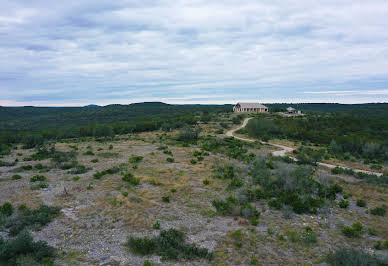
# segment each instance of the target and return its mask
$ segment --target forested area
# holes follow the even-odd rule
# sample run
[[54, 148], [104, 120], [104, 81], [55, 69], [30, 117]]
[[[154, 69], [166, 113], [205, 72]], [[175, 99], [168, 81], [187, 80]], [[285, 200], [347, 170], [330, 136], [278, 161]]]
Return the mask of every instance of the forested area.
[[258, 137], [267, 140], [273, 138], [285, 138], [325, 145], [331, 154], [347, 159], [351, 156], [361, 157], [371, 160], [388, 160], [388, 123], [387, 116], [383, 117], [370, 117], [365, 114], [362, 116], [357, 115], [336, 113], [337, 114], [315, 115], [309, 115], [305, 117], [286, 118], [277, 116], [262, 116], [250, 121], [247, 127], [248, 134], [253, 137]]
[[322, 103], [311, 103], [289, 104], [266, 104], [269, 108], [271, 112], [275, 112], [286, 111], [286, 107], [292, 107], [305, 113], [316, 114], [321, 114], [327, 113], [335, 114], [333, 113], [342, 114], [355, 115], [364, 117], [383, 118], [388, 117], [388, 104], [384, 103], [353, 104]]
[[209, 121], [210, 113], [229, 111], [231, 110], [230, 106], [204, 105], [172, 105], [154, 102], [156, 103], [143, 103], [127, 105], [112, 105], [104, 107], [78, 107], [56, 108], [34, 107], [0, 107], [0, 145], [0, 153], [6, 153], [7, 145], [14, 143], [23, 142], [26, 148], [30, 148], [43, 143], [46, 139], [57, 139], [83, 137], [91, 136], [100, 137], [110, 137], [116, 134], [124, 134], [128, 133], [150, 131], [162, 128], [163, 130], [168, 131], [188, 125], [196, 124], [198, 116], [205, 121]]

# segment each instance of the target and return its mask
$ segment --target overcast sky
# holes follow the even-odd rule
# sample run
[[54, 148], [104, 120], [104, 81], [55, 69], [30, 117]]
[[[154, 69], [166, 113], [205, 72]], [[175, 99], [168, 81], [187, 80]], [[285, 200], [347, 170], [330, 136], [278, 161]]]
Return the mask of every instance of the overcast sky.
[[63, 1], [37, 0], [2, 0], [0, 12], [0, 106], [27, 105], [63, 106], [119, 103], [123, 104], [146, 101], [161, 101], [169, 103], [233, 103], [237, 101], [280, 102], [339, 102], [343, 103], [388, 102], [388, 0], [324, 0], [320, 1], [302, 0], [189, 0], [167, 0], [161, 1], [141, 0], [121, 1], [103, 0], [67, 0]]

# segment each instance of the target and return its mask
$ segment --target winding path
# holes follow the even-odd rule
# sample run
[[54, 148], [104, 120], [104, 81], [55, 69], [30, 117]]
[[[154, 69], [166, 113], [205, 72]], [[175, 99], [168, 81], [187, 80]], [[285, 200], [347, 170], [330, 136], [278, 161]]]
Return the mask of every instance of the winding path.
[[[235, 132], [243, 128], [245, 128], [249, 121], [252, 117], [248, 118], [245, 118], [242, 124], [239, 126], [226, 132], [226, 136], [229, 137], [233, 137], [240, 140], [248, 142], [255, 142], [259, 140], [240, 137], [234, 135]], [[265, 144], [273, 146], [282, 149], [280, 150], [271, 152], [273, 156], [287, 156], [286, 154], [295, 150], [294, 148], [278, 144], [275, 144], [267, 142], [259, 141], [261, 144]], [[378, 176], [382, 176], [383, 174], [381, 173], [370, 171], [358, 169], [353, 169], [353, 168], [330, 164], [320, 162], [316, 163], [320, 166], [326, 167], [332, 169], [336, 167], [339, 167], [345, 169], [352, 169], [353, 171], [357, 173], [359, 172], [369, 174], [373, 174]], [[296, 160], [296, 159], [292, 157], [288, 157], [294, 160]]]

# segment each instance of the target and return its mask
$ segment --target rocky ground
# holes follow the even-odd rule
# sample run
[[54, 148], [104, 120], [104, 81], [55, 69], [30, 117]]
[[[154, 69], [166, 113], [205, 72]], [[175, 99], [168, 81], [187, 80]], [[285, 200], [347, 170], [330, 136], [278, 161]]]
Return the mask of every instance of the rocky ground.
[[[213, 178], [213, 166], [227, 161], [244, 168], [248, 167], [243, 162], [228, 158], [224, 155], [211, 153], [198, 163], [192, 164], [193, 152], [200, 149], [194, 145], [186, 147], [171, 140], [168, 136], [176, 133], [153, 132], [134, 135], [119, 136], [114, 141], [98, 142], [91, 139], [83, 141], [73, 140], [56, 144], [56, 150], [69, 151], [77, 147], [77, 162], [91, 169], [84, 174], [72, 174], [65, 170], [55, 168], [50, 159], [39, 161], [22, 161], [36, 151], [17, 148], [11, 154], [0, 159], [9, 162], [19, 159], [18, 163], [11, 167], [0, 167], [0, 204], [10, 202], [15, 206], [26, 204], [30, 209], [43, 204], [61, 206], [61, 215], [41, 230], [32, 232], [36, 240], [44, 240], [59, 250], [55, 264], [62, 265], [142, 265], [146, 259], [157, 265], [222, 265], [317, 264], [322, 263], [326, 254], [342, 246], [358, 247], [371, 253], [377, 252], [381, 256], [387, 256], [386, 250], [376, 251], [373, 247], [376, 241], [388, 239], [388, 225], [387, 218], [366, 213], [367, 209], [387, 203], [388, 197], [387, 189], [361, 183], [355, 178], [343, 176], [334, 177], [345, 189], [344, 194], [349, 194], [350, 208], [342, 209], [335, 205], [321, 210], [319, 215], [295, 215], [285, 218], [283, 212], [269, 209], [265, 201], [259, 202], [255, 205], [261, 213], [258, 226], [252, 226], [242, 219], [230, 216], [226, 217], [217, 215], [211, 204], [213, 199], [227, 195], [225, 181]], [[188, 241], [207, 248], [215, 254], [213, 261], [199, 260], [183, 262], [164, 262], [157, 256], [144, 257], [133, 254], [123, 245], [129, 235], [146, 236], [159, 234], [152, 226], [157, 220], [161, 223], [161, 229], [176, 228], [186, 233]], [[365, 228], [375, 228], [379, 232], [377, 236], [369, 235], [366, 231], [361, 238], [350, 239], [341, 234], [340, 228], [345, 224], [351, 224], [357, 221], [362, 222]], [[48, 167], [48, 171], [41, 174], [47, 177], [49, 187], [38, 190], [31, 190], [30, 177], [39, 173], [37, 169], [29, 170], [19, 169], [24, 165], [35, 165], [39, 163]], [[290, 232], [302, 232], [307, 225], [317, 233], [318, 241], [310, 245], [291, 239]], [[121, 172], [131, 171], [141, 182], [136, 186], [130, 185], [122, 180]], [[98, 180], [92, 177], [95, 173], [115, 166], [120, 167], [120, 172], [106, 175]], [[249, 149], [256, 154], [269, 154], [275, 150], [272, 146], [258, 145]], [[214, 133], [217, 125], [207, 125], [201, 134]], [[367, 200], [367, 208], [357, 207], [355, 201], [361, 198]], [[133, 155], [143, 156], [143, 160], [137, 163], [130, 163], [129, 158]], [[167, 146], [172, 155], [165, 154], [159, 146]], [[20, 174], [23, 178], [15, 181], [11, 178], [15, 173]], [[170, 204], [162, 200], [162, 196], [170, 196]], [[211, 180], [209, 185], [203, 184], [204, 179]], [[323, 169], [317, 174], [328, 175]], [[169, 157], [174, 158], [174, 162], [166, 162]], [[92, 151], [94, 155], [84, 155], [88, 151]], [[99, 160], [95, 163], [91, 162], [94, 158]], [[236, 238], [236, 231], [240, 232]]]

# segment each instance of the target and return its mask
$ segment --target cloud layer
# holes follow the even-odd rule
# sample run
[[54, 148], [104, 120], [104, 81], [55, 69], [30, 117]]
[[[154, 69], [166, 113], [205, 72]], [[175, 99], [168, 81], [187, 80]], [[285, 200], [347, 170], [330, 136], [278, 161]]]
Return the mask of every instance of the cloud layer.
[[242, 100], [294, 102], [388, 102], [388, 74], [388, 2], [384, 0], [363, 1], [359, 0], [348, 1], [266, 0], [262, 1], [242, 0], [205, 1], [199, 0], [158, 1], [146, 0], [116, 1], [94, 0], [74, 1], [28, 1], [14, 0], [3, 2], [0, 16], [0, 105], [82, 105], [90, 103], [103, 104], [158, 100], [173, 103], [229, 103]]

